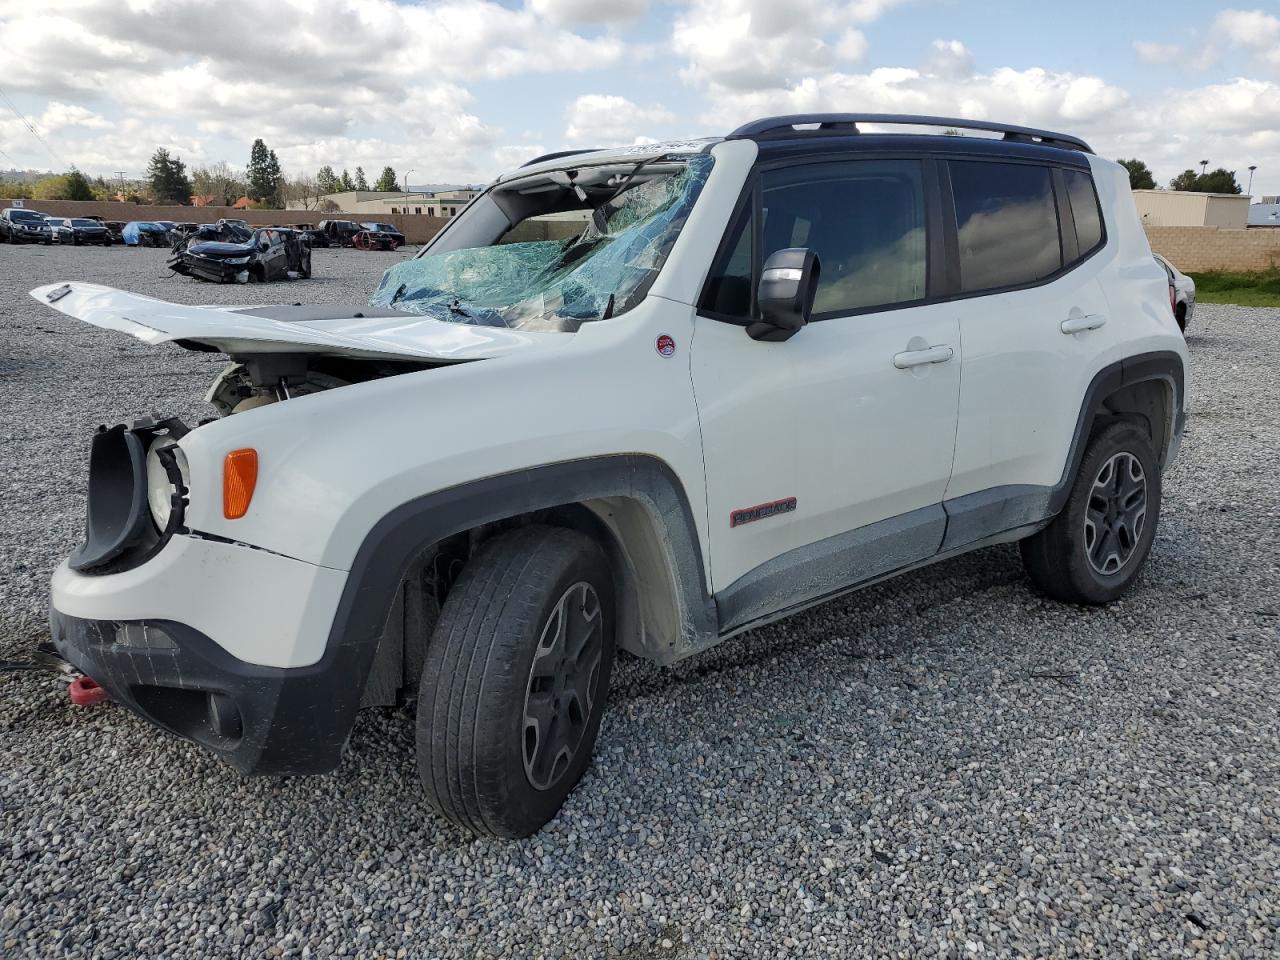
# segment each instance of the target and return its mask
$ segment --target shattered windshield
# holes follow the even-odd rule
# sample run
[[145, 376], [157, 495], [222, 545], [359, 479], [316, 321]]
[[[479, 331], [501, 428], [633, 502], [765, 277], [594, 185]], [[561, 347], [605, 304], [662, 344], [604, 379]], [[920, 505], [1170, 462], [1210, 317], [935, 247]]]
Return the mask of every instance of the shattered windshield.
[[[614, 317], [639, 304], [655, 280], [708, 177], [713, 161], [709, 155], [694, 155], [673, 161], [630, 163], [607, 169], [557, 170], [530, 184], [519, 180], [494, 191], [493, 210], [501, 209], [504, 219], [474, 244], [432, 253], [393, 266], [385, 274], [370, 303], [454, 322], [535, 330], [576, 331], [582, 323]], [[476, 204], [458, 225], [465, 232], [467, 218], [480, 223], [499, 215]]]

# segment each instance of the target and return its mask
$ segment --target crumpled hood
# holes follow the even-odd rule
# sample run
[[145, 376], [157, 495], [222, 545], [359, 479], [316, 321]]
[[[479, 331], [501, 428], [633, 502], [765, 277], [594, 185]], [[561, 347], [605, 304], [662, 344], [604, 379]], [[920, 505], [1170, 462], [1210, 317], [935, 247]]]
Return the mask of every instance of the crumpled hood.
[[205, 241], [190, 245], [186, 252], [203, 256], [222, 258], [249, 256], [255, 251], [251, 243], [240, 244], [214, 241]]
[[495, 358], [526, 349], [560, 349], [572, 342], [573, 334], [514, 330], [448, 322], [381, 307], [347, 306], [196, 307], [176, 304], [95, 284], [74, 281], [47, 285], [29, 291], [34, 299], [62, 313], [98, 327], [123, 332], [151, 344], [170, 342], [234, 354], [297, 352], [453, 362]]

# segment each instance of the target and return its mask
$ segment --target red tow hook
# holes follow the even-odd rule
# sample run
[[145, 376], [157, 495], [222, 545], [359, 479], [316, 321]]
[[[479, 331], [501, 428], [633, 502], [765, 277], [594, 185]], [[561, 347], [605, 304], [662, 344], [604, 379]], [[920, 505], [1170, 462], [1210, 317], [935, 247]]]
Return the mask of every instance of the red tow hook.
[[70, 682], [68, 690], [72, 703], [81, 706], [89, 706], [98, 704], [108, 700], [109, 696], [106, 690], [89, 677], [81, 675], [77, 677]]

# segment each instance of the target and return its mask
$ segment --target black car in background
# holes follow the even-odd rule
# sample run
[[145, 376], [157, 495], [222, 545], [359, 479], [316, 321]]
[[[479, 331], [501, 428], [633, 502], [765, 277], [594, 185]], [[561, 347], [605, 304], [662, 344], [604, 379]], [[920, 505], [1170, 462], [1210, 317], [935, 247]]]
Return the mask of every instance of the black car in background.
[[110, 245], [114, 242], [107, 228], [98, 220], [86, 218], [54, 218], [49, 220], [54, 242], [74, 245], [87, 244]]
[[320, 226], [307, 223], [293, 224], [293, 228], [306, 235], [310, 243], [313, 248], [320, 247], [327, 248], [331, 246], [329, 237]]
[[45, 215], [25, 208], [10, 207], [0, 211], [0, 239], [11, 243], [38, 242], [46, 244], [52, 243], [52, 231]]
[[392, 249], [399, 249], [406, 241], [405, 236], [393, 225], [385, 223], [375, 222], [366, 222], [361, 224], [364, 229], [372, 233], [376, 233], [390, 238], [392, 245]]
[[173, 253], [167, 261], [169, 268], [177, 273], [215, 282], [262, 282], [286, 279], [302, 279], [311, 277], [311, 249], [303, 234], [293, 229], [270, 227], [247, 231], [233, 223], [200, 227], [194, 234], [175, 244]]
[[321, 220], [316, 227], [325, 234], [330, 244], [334, 246], [347, 247], [353, 246], [354, 237], [364, 229], [358, 224], [349, 220]]

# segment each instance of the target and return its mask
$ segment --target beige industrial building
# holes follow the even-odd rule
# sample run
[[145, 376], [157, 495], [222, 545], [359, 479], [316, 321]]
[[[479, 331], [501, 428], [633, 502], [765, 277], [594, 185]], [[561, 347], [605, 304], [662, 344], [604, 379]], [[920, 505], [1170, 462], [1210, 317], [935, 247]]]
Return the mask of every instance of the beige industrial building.
[[[390, 214], [421, 215], [446, 218], [456, 215], [480, 191], [467, 189], [461, 189], [436, 192], [387, 191], [348, 191], [326, 195], [319, 198], [319, 205], [313, 200], [309, 208], [327, 207], [326, 201], [332, 203], [338, 212], [358, 217]], [[304, 209], [303, 202], [290, 200], [286, 209]]]
[[1250, 198], [1245, 195], [1166, 190], [1134, 190], [1133, 195], [1140, 218], [1145, 226], [1159, 227], [1172, 226], [1213, 226], [1225, 229], [1244, 229], [1248, 221]]

